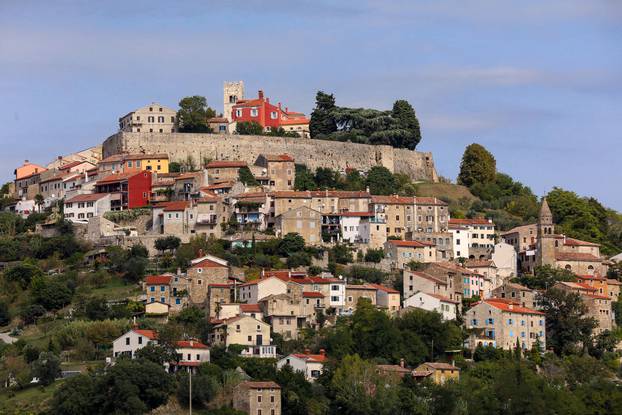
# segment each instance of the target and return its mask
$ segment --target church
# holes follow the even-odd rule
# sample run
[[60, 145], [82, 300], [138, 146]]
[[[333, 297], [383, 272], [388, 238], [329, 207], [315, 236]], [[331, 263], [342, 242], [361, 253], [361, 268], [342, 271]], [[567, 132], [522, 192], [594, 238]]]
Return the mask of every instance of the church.
[[[520, 269], [526, 273], [533, 273], [535, 267], [549, 265], [553, 267], [567, 270], [579, 275], [586, 275], [607, 276], [607, 263], [600, 253], [600, 244], [584, 241], [568, 237], [554, 232], [553, 216], [545, 198], [542, 203], [539, 214], [537, 225], [527, 225], [527, 227], [535, 228], [535, 237], [531, 238], [531, 243], [518, 253]], [[508, 231], [506, 235], [511, 235], [513, 231]]]

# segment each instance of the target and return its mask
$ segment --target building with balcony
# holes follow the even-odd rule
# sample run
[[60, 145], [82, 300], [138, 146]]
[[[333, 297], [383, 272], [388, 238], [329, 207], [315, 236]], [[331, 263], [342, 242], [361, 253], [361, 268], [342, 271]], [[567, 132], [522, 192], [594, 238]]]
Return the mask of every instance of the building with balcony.
[[109, 193], [111, 202], [111, 210], [115, 211], [124, 210], [147, 206], [150, 202], [151, 194], [151, 186], [152, 176], [150, 171], [143, 171], [136, 173], [137, 172], [114, 174], [108, 175], [95, 183], [95, 189], [96, 193]]

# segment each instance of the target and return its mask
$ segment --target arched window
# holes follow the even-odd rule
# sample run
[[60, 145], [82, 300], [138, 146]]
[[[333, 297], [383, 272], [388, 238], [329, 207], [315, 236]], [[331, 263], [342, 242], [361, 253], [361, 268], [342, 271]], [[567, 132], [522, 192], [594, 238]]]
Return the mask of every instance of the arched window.
[[559, 245], [559, 243], [556, 239], [555, 244], [556, 249]]
[[565, 269], [570, 271], [572, 269], [571, 265], [567, 265], [566, 264]]

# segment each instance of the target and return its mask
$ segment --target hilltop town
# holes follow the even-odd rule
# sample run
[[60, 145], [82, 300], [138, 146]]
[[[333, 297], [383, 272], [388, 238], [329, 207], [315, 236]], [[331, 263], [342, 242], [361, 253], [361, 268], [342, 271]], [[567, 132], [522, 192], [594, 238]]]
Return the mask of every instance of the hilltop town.
[[[414, 110], [405, 100], [396, 101], [392, 111], [371, 113], [386, 120], [385, 130], [368, 133], [373, 123], [352, 125], [329, 118], [337, 110], [332, 97], [319, 91], [315, 112], [308, 117], [259, 92], [249, 99], [241, 82], [224, 82], [222, 114], [210, 109], [202, 97], [183, 98], [178, 110], [153, 102], [119, 117], [117, 131], [98, 146], [41, 163], [26, 160], [14, 169], [14, 181], [3, 186], [0, 255], [4, 288], [0, 297], [0, 326], [4, 327], [5, 355], [0, 372], [6, 389], [19, 390], [35, 385], [64, 384], [46, 404], [57, 413], [71, 413], [67, 402], [89, 395], [88, 390], [65, 396], [71, 377], [104, 367], [106, 376], [148, 359], [151, 379], [174, 373], [182, 386], [192, 377], [205, 392], [191, 399], [206, 409], [232, 408], [249, 414], [327, 413], [335, 394], [360, 370], [373, 372], [361, 396], [373, 396], [381, 385], [396, 385], [406, 377], [412, 391], [435, 393], [459, 384], [462, 373], [482, 361], [496, 361], [510, 355], [536, 366], [556, 356], [584, 355], [611, 368], [609, 378], [619, 377], [622, 316], [621, 236], [609, 228], [587, 234], [585, 221], [570, 222], [567, 206], [589, 202], [559, 188], [539, 200], [528, 188], [497, 171], [493, 156], [476, 143], [466, 149], [457, 185], [437, 174], [431, 153], [415, 151], [421, 136]], [[178, 388], [176, 396], [167, 377], [162, 377], [161, 396], [150, 399], [141, 395], [146, 410], [169, 404], [162, 413], [176, 413], [190, 391]], [[382, 413], [374, 402], [364, 412], [353, 402], [340, 401], [348, 413]], [[543, 370], [575, 370], [574, 362], [551, 360]], [[240, 379], [227, 385], [227, 369]], [[387, 408], [398, 408], [397, 398]]]

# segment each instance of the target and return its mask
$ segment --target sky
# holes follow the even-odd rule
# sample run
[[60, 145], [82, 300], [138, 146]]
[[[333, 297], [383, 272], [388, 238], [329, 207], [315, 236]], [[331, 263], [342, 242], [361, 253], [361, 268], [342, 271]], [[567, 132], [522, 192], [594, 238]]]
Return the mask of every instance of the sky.
[[11, 180], [13, 169], [25, 159], [44, 165], [58, 156], [96, 145], [116, 131], [119, 117], [153, 101], [175, 108], [182, 96], [205, 95], [210, 106], [222, 113], [222, 82], [244, 80], [247, 97], [255, 96], [258, 89], [292, 109], [310, 113], [318, 89], [335, 94], [337, 105], [388, 109], [396, 99], [407, 99], [414, 107], [421, 123], [423, 138], [417, 149], [432, 152], [439, 174], [455, 180], [465, 146], [476, 141], [494, 153], [498, 169], [531, 187], [540, 196], [557, 186], [597, 199], [622, 212], [622, 128], [622, 2], [615, 0], [474, 0], [336, 1], [252, 0], [188, 1], [59, 1], [0, 0], [0, 126], [0, 180]]

